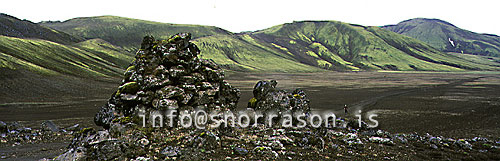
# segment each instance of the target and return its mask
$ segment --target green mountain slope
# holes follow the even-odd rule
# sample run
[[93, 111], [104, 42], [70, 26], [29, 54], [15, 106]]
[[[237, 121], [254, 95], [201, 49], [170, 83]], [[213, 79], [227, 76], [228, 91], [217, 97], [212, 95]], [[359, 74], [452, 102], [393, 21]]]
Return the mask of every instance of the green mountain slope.
[[421, 40], [442, 51], [447, 52], [451, 52], [464, 53], [478, 55], [493, 56], [497, 57], [500, 56], [500, 37], [498, 36], [486, 34], [480, 34], [458, 28], [452, 24], [441, 20], [435, 19], [416, 18], [404, 21], [394, 25], [383, 26], [383, 28], [394, 32], [412, 37]]
[[50, 28], [44, 27], [26, 20], [21, 20], [17, 18], [1, 13], [0, 14], [0, 35], [11, 36], [9, 37], [28, 38], [35, 38], [47, 40], [63, 44], [70, 44], [78, 42], [83, 41], [83, 39], [75, 37], [65, 33], [54, 30]]
[[26, 70], [34, 73], [38, 73], [44, 75], [68, 75], [89, 78], [106, 77], [121, 76], [124, 66], [134, 58], [132, 54], [127, 55], [125, 51], [102, 40], [89, 40], [73, 45], [65, 45], [45, 40], [35, 39], [24, 39], [4, 36], [0, 36], [0, 68], [12, 70]]
[[111, 16], [77, 18], [61, 22], [46, 22], [41, 24], [45, 26], [86, 38], [99, 38], [132, 51], [136, 48], [145, 35], [152, 35], [160, 39], [164, 39], [173, 34], [180, 32], [191, 32], [194, 37], [194, 41], [202, 51], [202, 58], [208, 58], [230, 70], [266, 72], [306, 72], [330, 70], [345, 71], [372, 70], [398, 70], [453, 71], [476, 70], [499, 70], [496, 62], [488, 63], [480, 63], [466, 60], [462, 57], [446, 54], [418, 40], [375, 27], [368, 27], [333, 21], [308, 21], [283, 24], [259, 31], [234, 34], [219, 28], [206, 26], [192, 25], [177, 25]]
[[92, 17], [76, 18], [61, 22], [43, 22], [39, 24], [48, 27], [74, 35], [89, 39], [99, 38], [132, 51], [138, 49], [143, 37], [147, 35], [151, 35], [159, 39], [168, 39], [171, 35], [182, 32], [189, 32], [193, 34], [194, 38], [220, 34], [228, 34], [228, 32], [219, 28], [210, 26], [192, 25], [185, 25], [162, 23], [142, 20], [112, 16], [101, 16], [97, 17]]
[[[313, 70], [313, 67], [334, 70], [346, 71], [369, 70], [402, 70], [449, 71], [480, 70], [500, 70], [497, 62], [483, 64], [467, 60], [457, 56], [443, 53], [418, 40], [375, 27], [367, 27], [333, 21], [306, 21], [285, 24], [276, 26], [260, 31], [239, 34], [232, 36], [204, 37], [197, 39], [195, 43], [200, 46], [204, 57], [213, 59], [218, 63], [252, 69], [258, 67], [275, 66], [285, 68], [297, 65], [295, 64], [278, 62], [273, 64], [275, 58], [300, 63], [310, 66], [308, 70]], [[257, 57], [269, 58], [269, 63], [256, 58]], [[260, 62], [264, 65], [254, 65]], [[245, 64], [240, 66], [234, 64]]]
[[99, 38], [127, 49], [131, 52], [137, 49], [144, 36], [151, 35], [158, 39], [168, 39], [170, 35], [182, 32], [188, 32], [192, 33], [195, 42], [202, 51], [202, 58], [208, 59], [212, 59], [217, 63], [224, 66], [227, 69], [241, 71], [270, 72], [304, 72], [325, 71], [316, 67], [298, 62], [290, 57], [284, 57], [274, 47], [262, 48], [258, 43], [244, 40], [245, 37], [241, 37], [217, 27], [194, 25], [183, 25], [154, 22], [134, 19], [112, 16], [100, 16], [98, 17], [89, 17], [72, 19], [62, 22], [44, 22], [40, 24], [49, 27], [86, 38]]
[[200, 57], [206, 59], [212, 59], [218, 64], [227, 69], [241, 71], [272, 72], [306, 72], [325, 71], [319, 68], [299, 62], [292, 58], [291, 56], [284, 54], [278, 50], [255, 41], [247, 35], [238, 36], [232, 35], [215, 35], [213, 36], [205, 37], [197, 39], [193, 42], [200, 48], [201, 52]]

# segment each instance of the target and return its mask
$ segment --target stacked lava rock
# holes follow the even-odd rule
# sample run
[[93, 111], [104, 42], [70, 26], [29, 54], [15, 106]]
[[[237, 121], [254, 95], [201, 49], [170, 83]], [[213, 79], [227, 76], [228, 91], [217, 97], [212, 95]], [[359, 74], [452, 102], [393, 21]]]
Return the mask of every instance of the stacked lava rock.
[[172, 36], [169, 40], [156, 41], [153, 37], [149, 36], [145, 37], [141, 45], [141, 49], [136, 54], [136, 59], [129, 67], [126, 71], [122, 84], [105, 106], [98, 112], [95, 118], [95, 123], [108, 129], [117, 120], [126, 117], [136, 117], [140, 114], [145, 115], [149, 119], [148, 115], [155, 111], [175, 110], [179, 111], [199, 109], [209, 112], [216, 110], [218, 111], [231, 110], [235, 108], [240, 94], [239, 90], [232, 87], [224, 79], [224, 74], [222, 69], [216, 65], [213, 61], [200, 59], [197, 56], [200, 51], [195, 44], [188, 42], [191, 38], [191, 34], [187, 33], [183, 33]]
[[293, 115], [295, 119], [296, 114], [305, 114], [307, 115], [310, 111], [309, 100], [306, 95], [304, 91], [297, 89], [292, 92], [287, 92], [287, 91], [276, 88], [277, 83], [274, 79], [270, 81], [260, 81], [254, 86], [253, 93], [254, 97], [248, 102], [248, 107], [264, 114], [264, 118], [268, 114], [275, 114], [279, 116], [287, 113]]
[[[206, 110], [205, 113], [230, 111], [235, 108], [240, 94], [239, 90], [229, 85], [224, 79], [224, 71], [212, 61], [196, 58], [200, 51], [195, 44], [189, 42], [192, 35], [183, 33], [172, 36], [169, 40], [156, 41], [153, 37], [148, 36], [144, 38], [135, 60], [126, 71], [121, 85], [106, 104], [96, 115], [94, 119], [96, 124], [105, 128], [105, 130], [97, 131], [91, 128], [85, 128], [76, 133], [74, 138], [67, 151], [59, 156], [54, 160], [143, 160], [144, 157], [159, 160], [171, 157], [175, 158], [184, 153], [200, 153], [200, 149], [211, 149], [220, 147], [220, 140], [216, 134], [218, 129], [205, 130], [175, 126], [168, 130], [154, 127], [164, 127], [157, 122], [154, 126], [151, 122], [156, 119], [156, 114], [164, 115], [166, 111], [172, 110], [182, 111]], [[197, 154], [195, 155], [181, 155], [185, 157], [199, 157], [203, 155]], [[177, 146], [182, 143], [183, 148]]]

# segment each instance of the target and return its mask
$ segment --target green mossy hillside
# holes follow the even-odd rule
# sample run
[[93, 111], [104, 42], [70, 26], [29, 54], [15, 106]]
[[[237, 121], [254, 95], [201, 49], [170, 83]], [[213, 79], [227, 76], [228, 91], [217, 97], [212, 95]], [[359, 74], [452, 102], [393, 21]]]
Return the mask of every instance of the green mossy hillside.
[[125, 48], [133, 52], [139, 48], [137, 45], [141, 43], [143, 36], [150, 35], [157, 37], [159, 39], [168, 39], [170, 35], [183, 32], [188, 32], [193, 34], [194, 38], [220, 34], [228, 34], [229, 32], [219, 28], [210, 26], [195, 25], [173, 24], [141, 20], [114, 16], [100, 16], [96, 17], [88, 17], [76, 18], [61, 22], [43, 22], [39, 24], [48, 27], [77, 36], [89, 39], [99, 38], [111, 43]]
[[62, 74], [80, 77], [116, 77], [121, 76], [125, 67], [133, 60], [133, 55], [126, 52], [120, 48], [113, 46], [106, 42], [99, 40], [90, 40], [72, 45], [65, 45], [45, 40], [33, 39], [24, 39], [4, 36], [0, 36], [0, 68], [7, 68], [13, 70], [21, 69], [43, 74], [56, 75]]
[[394, 32], [418, 39], [434, 47], [439, 50], [446, 52], [451, 52], [468, 54], [489, 56], [500, 57], [500, 37], [495, 35], [476, 33], [459, 28], [448, 22], [437, 19], [416, 18], [414, 19], [406, 20], [394, 25], [383, 26], [383, 28]]

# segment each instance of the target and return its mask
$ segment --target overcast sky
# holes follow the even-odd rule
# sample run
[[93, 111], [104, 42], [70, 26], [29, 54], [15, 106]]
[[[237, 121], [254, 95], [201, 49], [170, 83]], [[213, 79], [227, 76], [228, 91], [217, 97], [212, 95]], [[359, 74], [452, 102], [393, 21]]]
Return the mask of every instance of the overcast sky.
[[454, 0], [415, 0], [411, 1], [395, 0], [304, 0], [300, 1], [290, 0], [168, 0], [149, 1], [145, 0], [128, 1], [124, 0], [3, 0], [0, 6], [0, 12], [35, 22], [50, 20], [65, 20], [77, 17], [83, 17], [109, 15], [126, 17], [170, 23], [211, 25], [223, 28], [233, 32], [250, 31], [263, 29], [283, 23], [302, 20], [334, 20], [370, 26], [379, 26], [397, 23], [404, 20], [418, 17], [443, 19], [461, 28], [480, 33], [487, 33], [500, 35], [499, 7], [500, 1], [496, 0], [470, 0], [466, 1]]

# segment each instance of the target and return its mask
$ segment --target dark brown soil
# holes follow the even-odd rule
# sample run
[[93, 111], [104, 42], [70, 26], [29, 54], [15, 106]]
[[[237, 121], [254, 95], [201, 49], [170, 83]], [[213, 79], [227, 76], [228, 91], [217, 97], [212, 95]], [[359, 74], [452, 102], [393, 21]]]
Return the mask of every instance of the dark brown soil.
[[[500, 75], [496, 74], [444, 73], [384, 73], [376, 72], [342, 73], [330, 73], [296, 74], [257, 74], [233, 73], [227, 77], [229, 82], [234, 86], [241, 89], [242, 93], [238, 107], [242, 109], [246, 107], [248, 101], [252, 96], [253, 85], [259, 80], [276, 79], [279, 83], [279, 88], [288, 89], [302, 88], [306, 91], [314, 110], [328, 110], [335, 111], [338, 116], [343, 116], [343, 107], [346, 103], [350, 108], [350, 114], [362, 109], [362, 115], [369, 111], [378, 114], [379, 128], [392, 133], [410, 133], [417, 132], [421, 134], [429, 133], [435, 136], [462, 138], [470, 138], [478, 136], [496, 139], [500, 137]], [[38, 128], [43, 120], [53, 120], [58, 126], [63, 127], [79, 124], [84, 127], [94, 126], [93, 121], [94, 115], [116, 89], [119, 84], [119, 79], [98, 80], [89, 80], [77, 78], [40, 76], [26, 71], [21, 74], [10, 71], [0, 71], [0, 121], [8, 122], [17, 121], [29, 127]], [[38, 158], [53, 157], [60, 153], [62, 149], [68, 145], [69, 140], [61, 140], [53, 142], [35, 145], [29, 144], [12, 147], [0, 146], [0, 155], [14, 155], [8, 159], [32, 160]]]
[[[313, 108], [317, 110], [334, 110], [338, 116], [343, 116], [343, 105], [348, 104], [351, 114], [361, 109], [363, 115], [370, 111], [378, 114], [377, 120], [381, 129], [394, 133], [409, 133], [416, 132], [424, 134], [428, 133], [447, 137], [470, 138], [478, 136], [496, 139], [500, 137], [500, 80], [500, 75], [476, 74], [430, 73], [327, 73], [329, 74], [307, 75], [290, 75], [284, 79], [285, 85], [281, 84], [286, 89], [287, 85], [294, 86], [305, 84], [304, 79], [310, 79], [311, 85], [302, 87], [307, 93]], [[242, 109], [245, 105], [245, 101], [250, 99], [252, 95], [250, 90], [244, 90], [239, 105]], [[316, 85], [328, 80], [341, 83], [328, 86]], [[262, 78], [272, 78], [273, 74], [261, 74]], [[351, 86], [347, 87], [342, 86], [342, 82], [346, 82]], [[277, 78], [283, 77], [285, 74], [277, 74]], [[301, 77], [303, 80], [296, 79]]]

